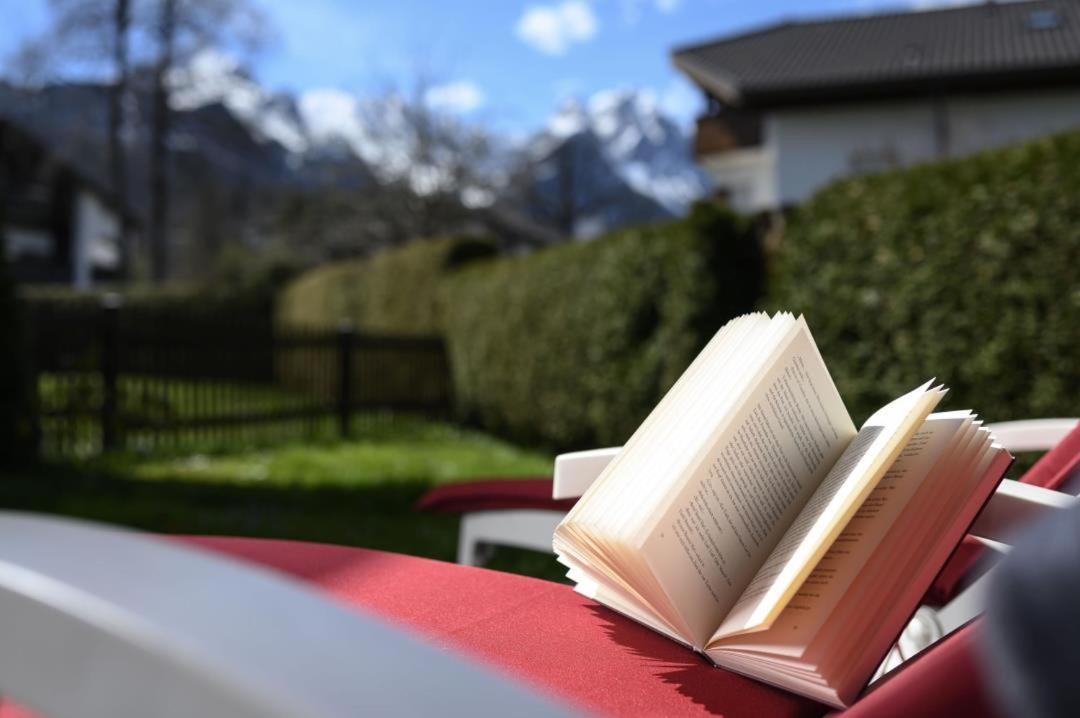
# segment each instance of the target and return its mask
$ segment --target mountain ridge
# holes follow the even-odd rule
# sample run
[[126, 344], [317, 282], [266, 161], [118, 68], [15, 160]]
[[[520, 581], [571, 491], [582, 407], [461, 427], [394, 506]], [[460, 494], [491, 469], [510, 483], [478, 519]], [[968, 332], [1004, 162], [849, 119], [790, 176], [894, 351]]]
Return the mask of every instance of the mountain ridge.
[[[362, 187], [371, 182], [400, 183], [419, 196], [453, 191], [465, 207], [509, 207], [564, 234], [586, 237], [628, 224], [665, 219], [684, 213], [691, 202], [709, 191], [706, 176], [694, 165], [686, 132], [664, 114], [652, 92], [625, 87], [598, 93], [585, 102], [568, 102], [556, 110], [545, 127], [518, 143], [482, 132], [452, 116], [440, 116], [441, 128], [460, 145], [421, 147], [416, 128], [430, 122], [430, 108], [413, 106], [397, 94], [364, 99], [336, 89], [317, 89], [295, 94], [265, 90], [238, 62], [220, 53], [203, 53], [168, 76], [174, 113], [172, 147], [180, 156], [190, 156], [232, 182], [273, 189], [310, 191]], [[64, 83], [29, 89], [0, 83], [0, 114], [34, 128], [53, 149], [98, 181], [105, 181], [106, 88], [92, 83]], [[128, 145], [135, 165], [144, 166], [150, 111], [148, 90], [136, 79], [128, 112]], [[134, 209], [146, 211], [145, 180], [137, 167], [132, 173]], [[462, 180], [464, 162], [473, 178]]]

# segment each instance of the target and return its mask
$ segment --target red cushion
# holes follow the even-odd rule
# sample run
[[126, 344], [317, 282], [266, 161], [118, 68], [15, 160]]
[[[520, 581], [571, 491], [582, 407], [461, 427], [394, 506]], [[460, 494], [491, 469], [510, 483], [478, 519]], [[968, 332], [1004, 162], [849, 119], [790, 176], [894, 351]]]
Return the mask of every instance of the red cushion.
[[464, 513], [478, 511], [509, 509], [535, 509], [567, 511], [576, 503], [576, 499], [552, 500], [552, 479], [544, 477], [530, 477], [481, 480], [448, 484], [436, 487], [424, 495], [417, 504], [418, 509], [449, 513]]
[[[619, 715], [816, 716], [826, 711], [818, 704], [710, 666], [684, 648], [572, 592], [568, 586], [493, 571], [368, 550], [281, 541], [217, 538], [190, 538], [193, 543], [275, 568], [318, 585], [331, 595], [444, 642], [596, 713]], [[970, 627], [950, 637], [863, 698], [853, 716], [876, 717], [894, 715], [955, 716], [963, 705], [963, 715], [989, 715], [972, 656], [972, 631]]]
[[[925, 603], [932, 605], [943, 605], [983, 573], [978, 564], [985, 555], [985, 547], [972, 537], [967, 536], [942, 570], [924, 599]], [[1056, 445], [1039, 459], [1019, 480], [1026, 483], [1058, 491], [1074, 472], [1080, 471], [1080, 424]]]
[[878, 683], [853, 706], [843, 714], [844, 718], [908, 718], [912, 716], [997, 716], [987, 696], [976, 656], [979, 649], [977, 638], [977, 625], [971, 624], [959, 630], [920, 655]]
[[[730, 717], [819, 716], [827, 709], [808, 700], [710, 666], [688, 650], [572, 592], [568, 586], [525, 577], [370, 550], [285, 541], [235, 538], [186, 537], [176, 539], [268, 567], [314, 584], [335, 599], [375, 613], [515, 675], [590, 712], [613, 715], [722, 715]], [[972, 657], [973, 630], [969, 627], [945, 640], [873, 690], [846, 714], [863, 718], [916, 715], [930, 717], [990, 715]], [[0, 708], [1, 718], [25, 718], [11, 705]]]
[[818, 716], [826, 711], [816, 703], [715, 668], [684, 648], [574, 593], [569, 586], [516, 575], [376, 551], [284, 541], [219, 538], [191, 538], [186, 541], [274, 568], [313, 583], [344, 602], [364, 608], [510, 672], [595, 714], [701, 716], [719, 713], [728, 716]]

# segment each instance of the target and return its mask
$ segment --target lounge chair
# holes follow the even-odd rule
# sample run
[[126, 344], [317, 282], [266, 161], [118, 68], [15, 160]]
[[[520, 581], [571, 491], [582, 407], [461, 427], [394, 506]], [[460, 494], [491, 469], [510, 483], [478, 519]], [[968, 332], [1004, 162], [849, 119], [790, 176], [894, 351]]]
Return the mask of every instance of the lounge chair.
[[[556, 458], [553, 478], [541, 477], [490, 478], [441, 486], [430, 491], [416, 504], [419, 510], [462, 514], [458, 546], [458, 562], [467, 565], [482, 565], [491, 548], [504, 545], [551, 553], [551, 539], [555, 526], [619, 450], [615, 447], [562, 454]], [[996, 423], [989, 426], [1001, 443], [1013, 452], [1046, 451], [1061, 445], [1058, 451], [1046, 455], [1019, 480], [1024, 483], [1080, 495], [1080, 481], [1069, 491], [1070, 466], [1068, 460], [1080, 451], [1080, 432], [1077, 419], [1038, 419]], [[943, 605], [973, 578], [972, 572], [983, 549], [982, 542], [968, 540], [958, 551], [928, 594], [935, 605]]]
[[[0, 718], [29, 715], [19, 704], [54, 718], [125, 718], [129, 716], [553, 715], [579, 713], [623, 715], [810, 717], [828, 714], [826, 706], [710, 666], [678, 645], [574, 593], [569, 586], [477, 568], [362, 549], [277, 540], [209, 537], [159, 537], [64, 519], [0, 512], [0, 690], [12, 701], [0, 706]], [[959, 630], [876, 683], [845, 715], [850, 717], [994, 715], [978, 662], [977, 624]]]
[[[622, 715], [821, 716], [829, 711], [822, 705], [708, 665], [682, 647], [574, 593], [569, 586], [476, 568], [362, 549], [275, 540], [210, 537], [160, 537], [64, 519], [0, 511], [0, 692], [10, 700], [0, 706], [0, 718], [28, 715], [20, 704], [52, 718], [154, 716], [349, 716], [362, 714], [545, 715], [580, 712]], [[845, 717], [994, 715], [979, 664], [978, 623], [959, 629], [876, 681]], [[1014, 529], [1041, 513], [1076, 503], [1073, 496], [1012, 482], [999, 491], [973, 531], [991, 543], [1007, 541]], [[1060, 471], [1073, 472], [1078, 461], [1060, 460]]]

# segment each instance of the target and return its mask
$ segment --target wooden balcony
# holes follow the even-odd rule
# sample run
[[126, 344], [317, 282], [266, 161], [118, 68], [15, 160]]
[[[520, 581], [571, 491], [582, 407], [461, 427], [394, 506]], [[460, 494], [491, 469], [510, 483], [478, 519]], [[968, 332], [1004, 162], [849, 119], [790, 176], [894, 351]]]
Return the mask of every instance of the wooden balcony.
[[694, 140], [694, 154], [696, 159], [737, 149], [759, 146], [762, 139], [762, 119], [759, 114], [726, 109], [718, 113], [700, 116], [696, 121], [696, 130]]

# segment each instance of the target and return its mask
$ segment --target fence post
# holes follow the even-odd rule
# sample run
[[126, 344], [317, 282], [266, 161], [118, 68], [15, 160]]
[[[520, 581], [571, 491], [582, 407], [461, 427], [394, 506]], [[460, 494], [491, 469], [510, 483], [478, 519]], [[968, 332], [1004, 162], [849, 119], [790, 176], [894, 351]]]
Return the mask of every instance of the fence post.
[[339, 433], [342, 438], [348, 438], [350, 431], [350, 424], [352, 405], [352, 361], [354, 333], [350, 320], [342, 320], [338, 326], [339, 381], [338, 386], [338, 415]]
[[119, 357], [118, 316], [122, 301], [120, 294], [110, 293], [103, 296], [102, 307], [101, 340], [101, 357], [100, 368], [103, 397], [101, 409], [102, 450], [107, 451], [119, 448], [122, 442], [118, 418], [118, 369]]
[[22, 331], [21, 338], [25, 361], [20, 368], [23, 373], [22, 379], [26, 384], [25, 394], [22, 398], [24, 403], [20, 410], [26, 411], [26, 417], [29, 424], [29, 437], [32, 445], [26, 450], [26, 455], [38, 459], [44, 458], [45, 447], [43, 441], [43, 414], [41, 406], [41, 384], [42, 380], [39, 360], [40, 354], [37, 332], [40, 321], [40, 310], [36, 313], [31, 311], [29, 303], [19, 302], [16, 306], [17, 320]]

